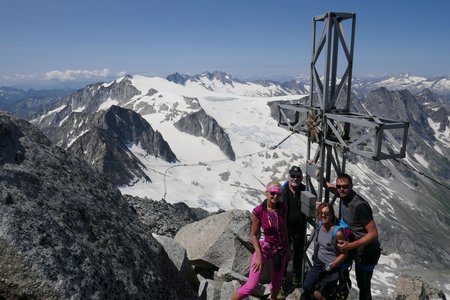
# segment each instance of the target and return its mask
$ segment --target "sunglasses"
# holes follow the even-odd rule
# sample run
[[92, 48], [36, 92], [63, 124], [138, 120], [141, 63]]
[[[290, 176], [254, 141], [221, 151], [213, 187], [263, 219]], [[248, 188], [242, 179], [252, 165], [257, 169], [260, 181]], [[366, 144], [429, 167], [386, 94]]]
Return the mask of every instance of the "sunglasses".
[[303, 177], [299, 175], [298, 175], [291, 175], [289, 176], [293, 179], [298, 179]]
[[275, 192], [268, 192], [272, 197], [279, 196], [281, 195], [281, 193]]
[[330, 215], [330, 212], [321, 212], [321, 216], [322, 215], [326, 217]]
[[345, 189], [343, 190], [349, 189], [350, 185], [336, 185], [336, 189], [338, 190], [341, 189]]

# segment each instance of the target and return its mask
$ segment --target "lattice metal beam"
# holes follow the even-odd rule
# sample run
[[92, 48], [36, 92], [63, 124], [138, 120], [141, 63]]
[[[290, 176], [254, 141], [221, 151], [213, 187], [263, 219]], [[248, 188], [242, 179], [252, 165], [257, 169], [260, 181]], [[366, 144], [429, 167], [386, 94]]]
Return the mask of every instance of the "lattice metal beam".
[[[324, 141], [326, 144], [342, 150], [347, 151], [367, 157], [374, 160], [401, 158], [405, 157], [407, 138], [409, 123], [405, 122], [396, 121], [388, 119], [349, 113], [343, 114], [335, 114], [327, 113], [325, 116], [327, 130], [325, 130]], [[345, 126], [350, 125], [349, 137], [345, 139]]]
[[[409, 123], [371, 116], [367, 116], [353, 113], [325, 113], [323, 118], [327, 125], [322, 127], [323, 133], [321, 140], [326, 144], [338, 148], [343, 152], [347, 151], [361, 155], [374, 160], [379, 160], [399, 158], [405, 158], [406, 146]], [[279, 106], [279, 116], [278, 125], [291, 131], [299, 133], [309, 137], [310, 130], [307, 120], [312, 111], [316, 114], [321, 114], [320, 108], [309, 108], [300, 104], [284, 104]], [[350, 136], [355, 136], [351, 140]]]

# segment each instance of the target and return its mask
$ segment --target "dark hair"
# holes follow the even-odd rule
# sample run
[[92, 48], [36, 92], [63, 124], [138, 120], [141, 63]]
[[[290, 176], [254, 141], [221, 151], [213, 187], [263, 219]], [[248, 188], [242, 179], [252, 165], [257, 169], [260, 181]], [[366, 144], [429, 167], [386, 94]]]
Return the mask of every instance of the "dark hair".
[[316, 211], [316, 218], [319, 219], [323, 208], [326, 207], [328, 207], [330, 211], [330, 215], [334, 216], [333, 217], [333, 224], [336, 224], [337, 222], [337, 217], [336, 217], [333, 205], [329, 204], [331, 203], [324, 202], [322, 202], [318, 204]]
[[345, 179], [350, 183], [348, 184], [353, 185], [352, 181], [352, 177], [351, 179], [350, 175], [346, 174], [347, 173], [343, 173], [339, 175], [338, 176], [336, 179], [336, 180], [341, 179]]

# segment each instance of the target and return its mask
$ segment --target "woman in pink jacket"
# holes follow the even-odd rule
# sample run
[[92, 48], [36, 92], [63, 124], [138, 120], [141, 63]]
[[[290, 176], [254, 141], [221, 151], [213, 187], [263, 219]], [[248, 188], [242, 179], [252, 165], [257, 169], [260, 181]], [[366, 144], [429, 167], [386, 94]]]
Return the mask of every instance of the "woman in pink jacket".
[[271, 181], [266, 188], [266, 200], [262, 203], [253, 209], [251, 233], [252, 243], [255, 250], [252, 257], [249, 275], [247, 282], [237, 290], [235, 294], [232, 296], [232, 300], [243, 299], [250, 295], [258, 283], [264, 269], [264, 265], [268, 262], [272, 262], [270, 290], [271, 289], [270, 299], [276, 299], [282, 283], [285, 267], [289, 257], [289, 250], [287, 238], [287, 233], [286, 218], [287, 206], [281, 200], [282, 187], [277, 181]]

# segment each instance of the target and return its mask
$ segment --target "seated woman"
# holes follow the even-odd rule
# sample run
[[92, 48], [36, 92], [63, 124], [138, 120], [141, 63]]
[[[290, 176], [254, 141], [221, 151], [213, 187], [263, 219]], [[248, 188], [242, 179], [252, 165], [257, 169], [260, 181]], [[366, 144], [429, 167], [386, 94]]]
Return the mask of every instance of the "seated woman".
[[333, 236], [333, 230], [337, 223], [337, 219], [334, 213], [333, 206], [328, 203], [319, 203], [317, 210], [317, 220], [320, 221], [317, 231], [318, 237], [315, 251], [317, 254], [314, 258], [313, 265], [306, 275], [303, 285], [304, 292], [301, 299], [335, 299], [336, 287], [339, 276], [339, 267], [346, 258], [348, 254], [339, 252], [337, 246], [337, 242], [345, 240], [345, 236], [342, 230], [337, 230], [335, 239]]
[[[287, 238], [287, 234], [286, 217], [287, 207], [285, 203], [281, 202], [281, 186], [277, 181], [272, 181], [266, 186], [265, 201], [253, 209], [251, 232], [251, 238], [255, 251], [251, 260], [250, 271], [248, 279], [246, 283], [238, 289], [232, 297], [232, 300], [242, 299], [248, 297], [257, 285], [264, 269], [264, 265], [268, 262], [272, 262], [270, 290], [271, 288], [270, 299], [276, 299], [281, 286], [285, 268], [289, 255], [289, 250]], [[261, 230], [261, 238], [258, 239]]]

